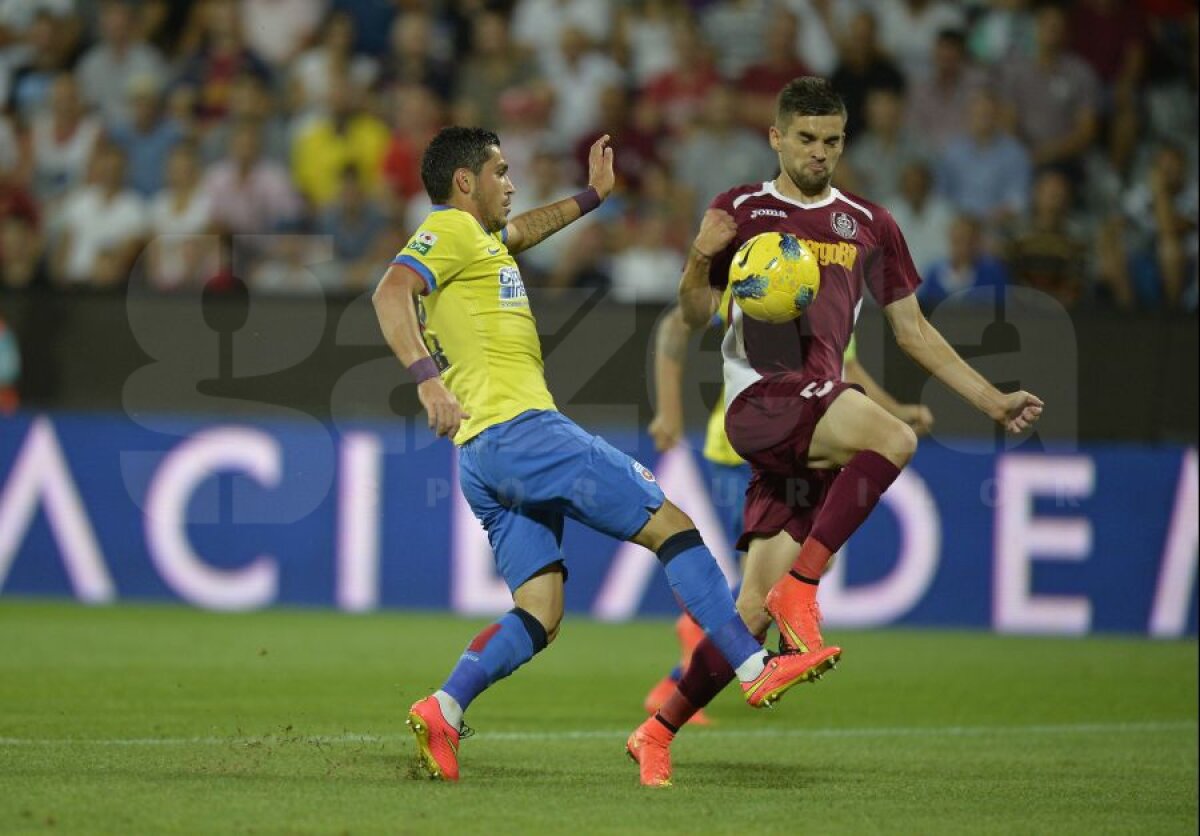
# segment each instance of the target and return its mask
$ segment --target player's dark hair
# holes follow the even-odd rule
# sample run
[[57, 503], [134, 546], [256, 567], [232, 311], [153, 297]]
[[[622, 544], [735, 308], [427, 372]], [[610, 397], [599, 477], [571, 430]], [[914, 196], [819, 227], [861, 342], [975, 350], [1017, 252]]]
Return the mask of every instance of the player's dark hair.
[[431, 201], [436, 204], [445, 203], [450, 197], [454, 172], [460, 168], [466, 168], [478, 176], [489, 157], [490, 147], [499, 145], [499, 138], [494, 132], [479, 128], [452, 126], [441, 129], [425, 149], [421, 162], [421, 179]]
[[776, 127], [784, 128], [795, 116], [847, 115], [846, 107], [841, 97], [834, 89], [827, 79], [813, 76], [804, 76], [792, 80], [781, 91], [777, 100]]

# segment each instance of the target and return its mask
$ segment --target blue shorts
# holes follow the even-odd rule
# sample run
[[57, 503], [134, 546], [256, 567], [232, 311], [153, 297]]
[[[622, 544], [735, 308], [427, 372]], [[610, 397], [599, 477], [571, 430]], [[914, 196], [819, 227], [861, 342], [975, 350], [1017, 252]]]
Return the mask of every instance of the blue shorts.
[[564, 519], [568, 517], [615, 538], [626, 541], [640, 531], [666, 498], [649, 470], [602, 439], [586, 432], [557, 411], [527, 411], [504, 423], [489, 427], [459, 448], [459, 480], [466, 499], [487, 532], [500, 574], [513, 592], [544, 567], [563, 560], [561, 545]]

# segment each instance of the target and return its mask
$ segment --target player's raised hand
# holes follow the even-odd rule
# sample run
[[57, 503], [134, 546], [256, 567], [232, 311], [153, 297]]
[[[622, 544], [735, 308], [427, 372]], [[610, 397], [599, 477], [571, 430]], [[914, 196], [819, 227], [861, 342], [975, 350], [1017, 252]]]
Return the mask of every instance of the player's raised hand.
[[1015, 434], [1022, 432], [1032, 426], [1041, 416], [1044, 404], [1038, 397], [1025, 391], [1019, 391], [1004, 396], [1003, 407], [1003, 415], [997, 420], [1003, 424], [1008, 432]]
[[649, 426], [648, 431], [654, 442], [657, 452], [664, 452], [673, 448], [682, 438], [683, 430], [681, 416], [670, 414], [666, 412], [659, 412], [655, 416]]
[[705, 213], [702, 219], [699, 231], [694, 241], [693, 245], [700, 255], [711, 258], [726, 248], [733, 239], [737, 230], [736, 224], [732, 216], [723, 210], [710, 208]]
[[470, 417], [462, 408], [454, 396], [445, 386], [439, 376], [424, 381], [418, 385], [418, 397], [427, 414], [429, 427], [438, 435], [454, 438], [463, 420]]
[[615, 182], [613, 149], [608, 144], [611, 136], [605, 134], [595, 141], [589, 149], [588, 162], [588, 185], [594, 188], [601, 199], [605, 198], [612, 192]]

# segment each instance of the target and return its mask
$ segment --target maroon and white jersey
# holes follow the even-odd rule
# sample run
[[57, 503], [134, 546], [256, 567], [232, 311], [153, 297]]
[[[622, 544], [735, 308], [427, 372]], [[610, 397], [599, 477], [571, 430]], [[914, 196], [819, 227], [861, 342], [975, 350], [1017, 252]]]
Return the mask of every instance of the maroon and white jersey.
[[780, 194], [772, 181], [736, 187], [717, 196], [709, 206], [729, 212], [736, 222], [737, 232], [731, 244], [714, 258], [710, 270], [710, 285], [723, 290], [728, 283], [729, 268], [734, 253], [747, 240], [766, 231], [788, 232], [799, 238], [818, 260], [822, 277], [818, 294], [803, 316], [791, 322], [776, 326], [744, 316], [732, 299], [729, 303], [729, 328], [722, 344], [726, 406], [748, 386], [765, 376], [780, 372], [795, 372], [817, 380], [841, 381], [844, 356], [862, 303], [864, 283], [881, 307], [912, 294], [921, 281], [899, 228], [890, 213], [881, 206], [832, 188], [829, 198], [815, 204], [802, 204]]

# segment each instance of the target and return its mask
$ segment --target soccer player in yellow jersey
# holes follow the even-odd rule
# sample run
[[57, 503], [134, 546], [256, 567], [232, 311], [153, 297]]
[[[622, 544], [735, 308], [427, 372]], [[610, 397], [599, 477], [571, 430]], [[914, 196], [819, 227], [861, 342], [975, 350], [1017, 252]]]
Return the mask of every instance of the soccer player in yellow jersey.
[[508, 219], [514, 187], [496, 134], [477, 128], [452, 127], [441, 130], [423, 152], [421, 178], [434, 207], [382, 278], [373, 299], [384, 337], [415, 380], [432, 429], [459, 445], [459, 475], [464, 495], [487, 532], [499, 570], [513, 594], [515, 607], [473, 638], [439, 691], [413, 704], [408, 717], [423, 767], [435, 778], [456, 781], [463, 712], [482, 691], [529, 660], [556, 636], [563, 613], [563, 587], [566, 577], [561, 537], [565, 517], [655, 551], [678, 600], [702, 627], [741, 682], [747, 702], [756, 707], [770, 704], [789, 688], [822, 673], [834, 661], [829, 652], [767, 655], [737, 614], [724, 579], [689, 517], [667, 500], [648, 469], [559, 414], [546, 387], [537, 329], [514, 256], [597, 207], [613, 188], [613, 152], [605, 135], [590, 148], [588, 190]]
[[[695, 332], [684, 322], [680, 308], [676, 305], [660, 320], [655, 337], [655, 379], [656, 409], [649, 430], [658, 451], [663, 452], [672, 448], [682, 439], [684, 426], [682, 386], [688, 343]], [[724, 428], [724, 394], [718, 398], [707, 425], [702, 456], [709, 462], [711, 497], [730, 544], [741, 539], [743, 502], [751, 477], [750, 467], [732, 447]], [[650, 715], [658, 712], [679, 686], [694, 705], [705, 705], [711, 697], [708, 692], [715, 683], [682, 681], [692, 653], [703, 637], [703, 632], [686, 613], [678, 618], [675, 625], [681, 651], [681, 663], [651, 689], [645, 700], [645, 709]], [[924, 435], [932, 427], [933, 417], [929, 409], [921, 404], [900, 403], [878, 384], [858, 361], [855, 341], [852, 336], [844, 355], [845, 380], [862, 386], [867, 395], [890, 413], [911, 426], [918, 435]], [[770, 621], [763, 621], [762, 601], [767, 589], [754, 582], [738, 591], [736, 605], [743, 619], [752, 630], [765, 630]], [[725, 316], [729, 289], [710, 325], [723, 331], [726, 326]], [[690, 717], [689, 723], [704, 725], [709, 721], [701, 708]]]

